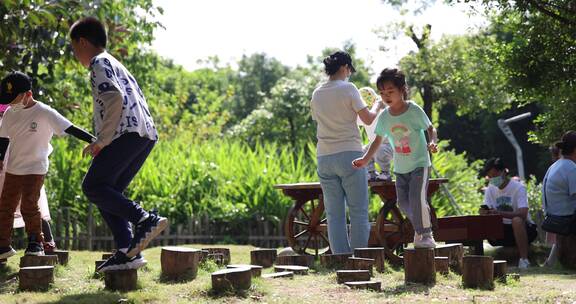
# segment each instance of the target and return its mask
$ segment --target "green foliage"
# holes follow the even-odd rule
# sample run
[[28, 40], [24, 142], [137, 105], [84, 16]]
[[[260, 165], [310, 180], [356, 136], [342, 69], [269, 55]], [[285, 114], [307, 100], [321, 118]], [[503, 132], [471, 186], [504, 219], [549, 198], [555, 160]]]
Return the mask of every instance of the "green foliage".
[[[483, 194], [481, 190], [483, 186], [483, 181], [478, 178], [478, 173], [481, 166], [481, 162], [477, 161], [470, 164], [467, 162], [465, 153], [457, 154], [452, 150], [447, 150], [448, 142], [442, 141], [439, 143], [440, 149], [439, 153], [433, 155], [433, 165], [439, 176], [432, 175], [435, 177], [441, 177], [449, 179], [447, 187], [463, 214], [477, 214], [477, 210], [483, 200]], [[441, 188], [433, 198], [432, 203], [438, 216], [457, 215], [457, 208], [452, 205], [447, 196]]]

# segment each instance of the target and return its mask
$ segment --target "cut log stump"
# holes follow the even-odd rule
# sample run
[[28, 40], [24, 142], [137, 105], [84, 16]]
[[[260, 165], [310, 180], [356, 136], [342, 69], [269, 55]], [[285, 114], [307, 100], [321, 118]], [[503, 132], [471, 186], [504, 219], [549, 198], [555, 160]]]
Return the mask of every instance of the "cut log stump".
[[276, 265], [295, 265], [308, 267], [312, 267], [314, 262], [314, 256], [310, 255], [287, 255], [283, 256], [277, 256], [276, 259]]
[[369, 281], [370, 279], [370, 274], [368, 270], [339, 270], [335, 273], [337, 273], [337, 281], [340, 285], [346, 282], [365, 281]]
[[304, 266], [292, 265], [275, 265], [274, 268], [275, 272], [292, 272], [296, 275], [307, 275], [309, 270], [309, 267]]
[[506, 283], [507, 273], [507, 261], [505, 260], [494, 260], [493, 263], [494, 270], [493, 272], [493, 276], [494, 280], [498, 280], [499, 282]]
[[370, 276], [374, 275], [373, 274], [373, 269], [375, 264], [375, 260], [373, 259], [365, 258], [349, 257], [347, 261], [345, 268], [347, 270], [367, 270], [370, 272]]
[[219, 253], [209, 253], [206, 258], [206, 260], [210, 260], [214, 261], [217, 265], [222, 266], [226, 265], [225, 262], [225, 257], [223, 254]]
[[489, 256], [484, 256], [472, 255], [463, 257], [463, 269], [462, 280], [464, 288], [470, 288], [487, 289], [489, 290], [494, 288], [494, 271], [493, 258]]
[[290, 271], [288, 272], [281, 272], [265, 274], [262, 275], [262, 278], [268, 279], [281, 278], [292, 278], [294, 277], [294, 273]]
[[462, 274], [462, 260], [464, 253], [464, 248], [462, 244], [458, 243], [453, 244], [437, 245], [435, 249], [435, 257], [448, 257], [449, 261], [450, 269], [454, 272], [458, 274]]
[[58, 263], [61, 265], [67, 265], [69, 261], [69, 252], [64, 250], [54, 250], [54, 255], [57, 255], [58, 257]]
[[322, 266], [328, 269], [332, 269], [341, 270], [345, 269], [348, 258], [352, 257], [352, 255], [350, 254], [323, 254], [325, 255], [320, 255], [320, 262]]
[[258, 265], [238, 264], [231, 264], [226, 266], [228, 267], [226, 268], [243, 268], [247, 267], [250, 268], [252, 273], [252, 277], [261, 277], [262, 273], [263, 266]]
[[212, 282], [212, 286], [213, 290], [219, 292], [227, 290], [248, 290], [251, 286], [252, 273], [251, 268], [245, 267], [238, 268], [224, 269], [215, 272], [211, 274]]
[[105, 288], [109, 290], [116, 291], [129, 291], [136, 290], [137, 286], [137, 279], [138, 277], [136, 269], [130, 269], [128, 270], [113, 270], [104, 272], [104, 276]]
[[201, 252], [201, 257], [200, 262], [205, 262], [207, 260], [209, 252], [208, 250], [202, 249]]
[[277, 250], [275, 249], [267, 249], [259, 248], [261, 249], [256, 249], [251, 251], [251, 264], [254, 265], [258, 265], [263, 267], [266, 268], [272, 267], [276, 259], [277, 254]]
[[54, 266], [33, 266], [31, 267], [24, 267], [20, 268], [19, 275], [19, 289], [22, 290], [32, 291], [43, 290], [47, 290], [54, 281]]
[[375, 263], [374, 267], [375, 267], [377, 271], [381, 273], [385, 271], [385, 251], [383, 247], [374, 247], [372, 248], [356, 248], [354, 251], [354, 257], [375, 259]]
[[221, 254], [223, 257], [223, 265], [227, 265], [230, 264], [231, 260], [231, 257], [229, 248], [204, 248], [201, 250], [207, 250], [209, 254]]
[[556, 244], [557, 248], [558, 260], [563, 267], [570, 269], [576, 269], [576, 235], [573, 234], [568, 236], [557, 235], [557, 240]]
[[45, 266], [54, 266], [58, 264], [58, 256], [56, 255], [33, 256], [31, 256], [33, 255], [25, 255], [21, 257], [20, 262], [20, 268], [24, 267]]
[[197, 249], [182, 247], [163, 247], [161, 251], [161, 262], [162, 276], [169, 280], [179, 280], [184, 278], [191, 279], [195, 279], [197, 275], [199, 262], [201, 255], [201, 251]]
[[449, 266], [449, 258], [447, 257], [437, 257], [436, 255], [435, 260], [435, 264], [436, 272], [437, 272], [443, 275], [447, 275], [449, 272], [450, 267]]
[[434, 284], [436, 280], [435, 262], [434, 249], [429, 249], [405, 249], [403, 257], [404, 262], [405, 282], [408, 283]]
[[379, 291], [381, 290], [381, 282], [375, 281], [357, 281], [355, 282], [345, 282], [344, 284], [349, 287], [355, 289], [366, 289], [370, 290]]

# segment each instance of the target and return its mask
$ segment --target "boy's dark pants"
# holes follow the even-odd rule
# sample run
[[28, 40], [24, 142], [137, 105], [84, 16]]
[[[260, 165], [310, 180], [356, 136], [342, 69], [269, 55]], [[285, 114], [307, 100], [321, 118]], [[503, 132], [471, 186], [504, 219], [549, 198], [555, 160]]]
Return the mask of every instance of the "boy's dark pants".
[[82, 188], [84, 193], [90, 201], [97, 205], [104, 219], [112, 231], [118, 249], [128, 248], [132, 237], [130, 223], [136, 224], [146, 213], [139, 204], [125, 197], [123, 193], [142, 166], [154, 146], [155, 141], [142, 137], [136, 133], [128, 133], [121, 136], [102, 149], [98, 155], [94, 158], [90, 167], [84, 178]]
[[2, 194], [0, 196], [0, 247], [7, 247], [11, 245], [11, 240], [14, 218], [14, 213], [19, 203], [21, 203], [21, 211], [28, 236], [35, 237], [36, 242], [43, 242], [42, 225], [41, 216], [38, 202], [45, 175], [17, 175], [6, 173]]

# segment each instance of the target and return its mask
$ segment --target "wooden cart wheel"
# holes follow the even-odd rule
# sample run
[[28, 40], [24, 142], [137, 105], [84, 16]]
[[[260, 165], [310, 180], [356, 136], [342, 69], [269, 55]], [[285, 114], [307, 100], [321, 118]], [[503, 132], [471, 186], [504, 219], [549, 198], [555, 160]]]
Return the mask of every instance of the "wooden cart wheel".
[[303, 202], [296, 202], [288, 213], [285, 222], [285, 234], [289, 244], [298, 254], [312, 254], [317, 256], [329, 252], [329, 241], [327, 235], [327, 222], [322, 196], [318, 201], [310, 200]]
[[380, 210], [376, 223], [376, 227], [380, 243], [385, 249], [386, 257], [394, 264], [401, 264], [402, 260], [398, 254], [401, 249], [403, 244], [411, 241], [414, 232], [409, 220], [404, 217], [398, 208], [395, 202], [387, 202]]

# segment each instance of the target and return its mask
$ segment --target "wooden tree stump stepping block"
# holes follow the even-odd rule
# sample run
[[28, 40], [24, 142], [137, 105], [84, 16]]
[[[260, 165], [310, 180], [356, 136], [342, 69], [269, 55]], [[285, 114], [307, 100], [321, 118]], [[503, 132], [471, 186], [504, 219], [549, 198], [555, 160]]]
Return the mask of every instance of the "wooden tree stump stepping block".
[[58, 264], [58, 256], [56, 255], [33, 256], [31, 256], [33, 255], [25, 255], [21, 257], [20, 262], [20, 268], [24, 267], [45, 266], [54, 266]]
[[201, 251], [197, 249], [182, 247], [163, 247], [161, 251], [161, 272], [163, 277], [170, 280], [176, 280], [184, 278], [194, 279], [197, 276], [199, 261], [201, 257]]
[[204, 248], [201, 250], [207, 250], [209, 255], [212, 254], [221, 254], [223, 257], [223, 265], [227, 265], [230, 264], [231, 260], [230, 250], [227, 248]]
[[107, 261], [105, 260], [98, 260], [96, 261], [95, 262], [95, 272], [97, 272], [98, 267], [104, 263], [105, 262]]
[[131, 269], [127, 270], [113, 270], [104, 272], [104, 276], [105, 288], [109, 290], [116, 291], [131, 291], [137, 289], [137, 279], [138, 277], [136, 269]]
[[449, 266], [449, 258], [447, 257], [435, 257], [435, 264], [436, 272], [441, 273], [439, 274], [447, 275], [449, 272], [450, 267]]
[[251, 251], [251, 264], [254, 265], [258, 265], [263, 267], [266, 268], [272, 267], [276, 259], [277, 254], [277, 250], [275, 249], [267, 249], [259, 248], [261, 249], [256, 249]]
[[276, 265], [275, 267], [274, 265], [275, 272], [292, 272], [296, 275], [307, 275], [309, 270], [309, 267], [304, 266], [292, 265]]
[[463, 286], [466, 288], [493, 289], [495, 284], [493, 283], [494, 277], [494, 273], [493, 258], [489, 256], [484, 256], [473, 255], [469, 256], [463, 256], [463, 271], [462, 278]]
[[337, 276], [337, 283], [342, 284], [346, 282], [365, 281], [369, 281], [370, 279], [370, 272], [367, 270], [338, 270], [337, 272], [336, 270]]
[[294, 273], [290, 271], [286, 271], [288, 272], [280, 272], [265, 274], [262, 275], [262, 278], [268, 279], [283, 278], [292, 278], [294, 277]]
[[505, 260], [494, 260], [493, 263], [493, 269], [494, 267], [493, 276], [494, 280], [498, 280], [499, 282], [506, 283], [507, 273], [507, 261]]
[[356, 289], [366, 289], [370, 290], [379, 291], [381, 290], [381, 282], [377, 281], [357, 281], [355, 282], [344, 282], [345, 285], [351, 288]]
[[437, 245], [435, 249], [435, 257], [448, 257], [450, 269], [455, 273], [462, 274], [462, 260], [464, 253], [464, 248], [462, 244], [458, 243], [453, 244]]
[[308, 267], [312, 267], [314, 262], [314, 256], [310, 255], [288, 255], [284, 256], [277, 256], [276, 261], [276, 265], [295, 265]]
[[208, 257], [209, 251], [207, 250], [202, 249], [201, 252], [201, 257], [200, 262], [204, 262], [206, 261]]
[[373, 274], [373, 269], [375, 264], [375, 260], [373, 259], [365, 258], [349, 257], [346, 263], [346, 270], [367, 270], [370, 272], [370, 276], [374, 275]]
[[67, 265], [69, 261], [69, 252], [64, 250], [54, 250], [54, 255], [58, 256], [58, 263], [61, 265]]
[[375, 259], [375, 264], [374, 266], [378, 272], [382, 272], [381, 273], [385, 271], [385, 251], [383, 247], [375, 247], [371, 248], [356, 248], [354, 251], [354, 257]]
[[251, 286], [252, 273], [251, 268], [245, 267], [238, 268], [224, 269], [215, 272], [211, 274], [212, 282], [212, 286], [213, 290], [220, 292], [220, 291], [231, 290], [248, 290]]
[[19, 289], [32, 291], [37, 290], [47, 290], [54, 281], [54, 266], [34, 266], [30, 267], [24, 267], [20, 268], [19, 275]]
[[219, 253], [210, 253], [212, 254], [208, 254], [206, 260], [210, 260], [214, 261], [217, 265], [223, 266], [226, 265], [225, 262], [225, 258], [223, 254]]
[[231, 264], [226, 266], [228, 267], [226, 268], [241, 268], [246, 267], [250, 268], [252, 273], [252, 277], [261, 277], [262, 273], [263, 266], [257, 265], [239, 264]]
[[567, 236], [557, 235], [557, 240], [556, 242], [558, 258], [559, 263], [564, 267], [570, 269], [576, 269], [576, 235], [571, 235]]
[[433, 284], [436, 282], [436, 275], [435, 262], [434, 249], [405, 249], [403, 257], [404, 262], [405, 282], [408, 283]]
[[322, 266], [328, 269], [332, 269], [341, 270], [345, 269], [348, 258], [352, 257], [352, 254], [323, 254], [325, 255], [320, 255], [320, 261]]

